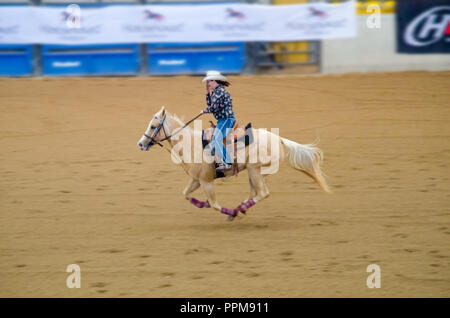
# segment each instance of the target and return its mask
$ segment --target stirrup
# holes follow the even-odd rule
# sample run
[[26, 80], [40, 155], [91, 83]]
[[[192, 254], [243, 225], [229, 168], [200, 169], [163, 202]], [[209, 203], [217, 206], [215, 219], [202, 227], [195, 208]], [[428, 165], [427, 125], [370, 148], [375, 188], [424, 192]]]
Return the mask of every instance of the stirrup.
[[234, 165], [223, 163], [217, 163], [216, 166], [216, 170], [228, 170], [232, 168], [233, 166]]

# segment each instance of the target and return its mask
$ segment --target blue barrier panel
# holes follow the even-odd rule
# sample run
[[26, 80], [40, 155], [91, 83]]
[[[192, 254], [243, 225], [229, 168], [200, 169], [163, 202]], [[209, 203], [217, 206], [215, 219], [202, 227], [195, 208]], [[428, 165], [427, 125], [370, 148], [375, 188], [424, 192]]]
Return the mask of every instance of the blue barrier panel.
[[41, 51], [42, 71], [43, 75], [136, 75], [139, 71], [140, 62], [139, 59], [139, 44], [113, 44], [111, 45], [43, 45]]
[[0, 45], [0, 75], [9, 76], [25, 76], [32, 75], [33, 69], [33, 49], [32, 45]]
[[241, 72], [246, 62], [245, 53], [245, 47], [244, 43], [203, 43], [199, 44], [185, 43], [179, 43], [175, 44], [147, 44], [148, 64], [148, 70], [151, 75], [197, 74], [202, 74], [211, 69], [217, 70], [226, 73], [237, 73]]

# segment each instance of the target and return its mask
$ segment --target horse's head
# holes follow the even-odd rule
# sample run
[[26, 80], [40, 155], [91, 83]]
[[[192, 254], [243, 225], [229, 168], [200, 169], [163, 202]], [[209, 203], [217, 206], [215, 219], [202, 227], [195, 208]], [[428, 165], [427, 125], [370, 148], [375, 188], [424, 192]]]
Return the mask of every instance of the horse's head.
[[164, 134], [168, 133], [164, 128], [165, 121], [167, 115], [164, 106], [155, 114], [154, 114], [144, 134], [140, 139], [137, 144], [141, 150], [148, 151], [150, 147], [162, 140], [166, 135]]

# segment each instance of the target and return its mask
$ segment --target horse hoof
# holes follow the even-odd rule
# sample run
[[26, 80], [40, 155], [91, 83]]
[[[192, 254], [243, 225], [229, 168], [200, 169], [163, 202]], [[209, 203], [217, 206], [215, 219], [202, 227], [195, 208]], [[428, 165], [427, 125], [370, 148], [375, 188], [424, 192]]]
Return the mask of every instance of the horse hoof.
[[227, 221], [231, 222], [232, 221], [236, 218], [235, 217], [229, 216], [228, 215]]

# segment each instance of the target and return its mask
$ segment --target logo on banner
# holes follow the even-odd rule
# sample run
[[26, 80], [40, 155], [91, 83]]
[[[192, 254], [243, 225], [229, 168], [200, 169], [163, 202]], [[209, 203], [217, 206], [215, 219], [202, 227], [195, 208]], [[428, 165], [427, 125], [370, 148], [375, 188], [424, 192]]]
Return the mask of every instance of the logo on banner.
[[154, 12], [150, 10], [145, 10], [144, 13], [145, 19], [147, 20], [162, 21], [164, 18], [165, 17], [161, 14]]
[[264, 31], [265, 22], [258, 22], [250, 23], [246, 22], [247, 17], [244, 13], [231, 8], [227, 8], [224, 12], [224, 18], [222, 23], [205, 23], [204, 28], [209, 30], [221, 32], [226, 36], [242, 36], [246, 35], [250, 32], [260, 32]]
[[450, 40], [450, 6], [438, 6], [430, 9], [422, 13], [413, 19], [407, 26], [404, 35], [404, 41], [409, 45], [416, 47], [422, 47], [442, 41], [449, 42]]
[[238, 11], [230, 8], [227, 8], [226, 10], [227, 18], [242, 19], [244, 19], [246, 17], [244, 13]]
[[319, 8], [311, 6], [309, 6], [302, 15], [303, 15], [304, 19], [299, 19], [295, 20], [287, 21], [285, 25], [289, 29], [304, 33], [307, 38], [319, 38], [328, 34], [332, 34], [338, 30], [345, 29], [349, 22], [349, 17], [342, 14], [330, 14], [327, 7], [323, 7]]
[[[56, 20], [51, 19], [47, 21], [39, 27], [41, 31], [47, 34], [52, 34], [57, 36], [61, 36], [61, 38], [73, 40], [82, 40], [91, 35], [98, 34], [101, 32], [102, 26], [101, 24], [92, 25], [92, 21], [89, 25], [87, 19], [81, 18], [81, 10], [79, 6], [75, 4], [71, 4], [63, 11], [59, 11], [58, 14], [59, 18], [55, 19]], [[83, 25], [80, 23], [83, 22]]]
[[81, 8], [76, 4], [70, 4], [66, 9], [66, 10], [61, 13], [63, 17], [63, 19], [62, 19], [69, 28], [80, 28], [81, 26]]
[[180, 33], [184, 31], [184, 23], [171, 23], [164, 15], [148, 9], [142, 10], [143, 18], [140, 23], [138, 22], [131, 24], [125, 24], [122, 26], [123, 30], [131, 33], [138, 34], [145, 38], [165, 38], [174, 33]]
[[328, 16], [328, 13], [324, 11], [317, 9], [313, 7], [310, 7], [309, 10], [309, 15], [307, 16], [312, 17], [325, 18]]

